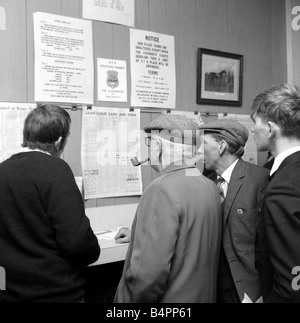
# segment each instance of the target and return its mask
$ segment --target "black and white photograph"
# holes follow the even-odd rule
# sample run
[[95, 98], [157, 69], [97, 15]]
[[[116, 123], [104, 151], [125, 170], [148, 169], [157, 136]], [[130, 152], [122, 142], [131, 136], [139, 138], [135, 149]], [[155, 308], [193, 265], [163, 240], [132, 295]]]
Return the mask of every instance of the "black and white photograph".
[[[64, 303], [90, 310], [89, 304], [95, 304], [95, 318], [100, 321], [199, 320], [208, 317], [212, 321], [220, 320], [219, 310], [202, 313], [201, 304], [254, 304], [283, 303], [300, 303], [300, 0], [0, 0], [0, 304], [1, 316], [13, 320], [13, 313], [22, 313], [7, 304], [25, 304], [31, 319], [37, 315], [28, 304], [62, 304], [61, 308], [78, 314]], [[52, 310], [44, 314], [50, 321], [51, 312], [58, 319], [58, 311]]]
[[217, 51], [202, 48], [198, 48], [197, 92], [197, 104], [212, 104], [242, 106], [243, 64], [243, 56], [241, 55]]

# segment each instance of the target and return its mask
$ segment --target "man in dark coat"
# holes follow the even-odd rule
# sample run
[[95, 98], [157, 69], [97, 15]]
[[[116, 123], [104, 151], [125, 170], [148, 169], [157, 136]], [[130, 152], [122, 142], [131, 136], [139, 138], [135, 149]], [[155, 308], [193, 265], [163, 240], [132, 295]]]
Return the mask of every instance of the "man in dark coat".
[[260, 210], [257, 239], [257, 265], [261, 279], [264, 302], [281, 303], [300, 303], [299, 273], [300, 269], [300, 250], [299, 246], [300, 240], [300, 88], [292, 85], [282, 84], [278, 86], [274, 86], [258, 95], [253, 102], [251, 115], [254, 122], [253, 129], [258, 150], [263, 151], [269, 150], [275, 158], [266, 187]]
[[221, 254], [220, 257], [218, 279], [218, 303], [239, 303], [244, 301], [253, 302], [261, 302], [261, 292], [258, 273], [255, 267], [255, 240], [256, 226], [258, 211], [258, 193], [269, 173], [266, 169], [245, 161], [241, 158], [244, 153], [244, 147], [248, 139], [248, 131], [243, 125], [236, 121], [227, 119], [223, 119], [204, 124], [200, 127], [204, 132], [204, 160], [206, 169], [216, 172], [208, 176], [218, 184], [222, 198], [221, 201], [223, 205], [223, 228]]

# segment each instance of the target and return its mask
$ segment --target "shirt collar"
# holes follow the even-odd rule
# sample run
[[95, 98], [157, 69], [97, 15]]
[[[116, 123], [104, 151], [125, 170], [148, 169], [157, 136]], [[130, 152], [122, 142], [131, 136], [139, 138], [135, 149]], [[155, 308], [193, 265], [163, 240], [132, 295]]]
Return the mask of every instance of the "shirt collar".
[[20, 149], [20, 153], [28, 152], [37, 151], [42, 153], [47, 154], [51, 156], [52, 155], [48, 152], [37, 149], [31, 149], [27, 147], [23, 147]]
[[191, 165], [187, 165], [186, 163], [182, 162], [182, 165], [179, 165], [171, 164], [167, 166], [160, 172], [159, 176], [175, 171], [182, 169], [195, 168], [196, 168], [195, 164]]
[[230, 179], [233, 171], [236, 165], [239, 160], [238, 158], [234, 163], [229, 166], [222, 174], [221, 176], [228, 184], [230, 181]]
[[274, 162], [270, 172], [270, 176], [272, 176], [278, 169], [281, 164], [284, 160], [285, 159], [294, 153], [300, 151], [300, 146], [298, 146], [286, 150], [279, 154], [274, 160]]

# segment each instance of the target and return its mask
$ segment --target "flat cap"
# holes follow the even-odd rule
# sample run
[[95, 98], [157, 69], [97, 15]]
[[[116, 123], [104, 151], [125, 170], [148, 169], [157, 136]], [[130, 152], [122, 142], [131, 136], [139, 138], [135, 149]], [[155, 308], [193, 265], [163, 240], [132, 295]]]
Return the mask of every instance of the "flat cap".
[[219, 133], [225, 137], [235, 142], [244, 147], [248, 139], [249, 133], [247, 128], [243, 125], [237, 121], [229, 119], [219, 119], [208, 123], [206, 123], [200, 126], [199, 127], [200, 130]]
[[177, 115], [173, 115], [165, 114], [167, 115], [162, 115], [144, 127], [144, 131], [147, 133], [155, 133], [167, 140], [179, 143], [188, 144], [196, 144], [196, 137], [199, 131], [198, 129], [199, 127], [195, 121], [184, 116]]

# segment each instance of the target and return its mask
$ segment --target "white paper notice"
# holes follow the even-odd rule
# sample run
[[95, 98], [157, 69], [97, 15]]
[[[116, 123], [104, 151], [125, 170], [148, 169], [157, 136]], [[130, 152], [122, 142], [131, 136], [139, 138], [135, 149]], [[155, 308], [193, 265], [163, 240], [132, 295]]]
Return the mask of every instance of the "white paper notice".
[[24, 122], [29, 112], [36, 108], [36, 104], [18, 103], [0, 103], [0, 163], [7, 159], [12, 155], [20, 151], [23, 140], [23, 134]]
[[130, 34], [131, 75], [131, 106], [175, 109], [176, 99], [176, 84], [175, 59], [174, 36], [160, 34], [147, 31], [131, 29]]
[[98, 101], [126, 102], [127, 102], [127, 74], [126, 61], [114, 60], [97, 58], [98, 80]]
[[91, 19], [96, 20], [119, 24], [134, 27], [134, 10], [135, 4], [134, 0], [83, 0], [83, 18]]
[[243, 157], [244, 160], [252, 163], [257, 164], [257, 148], [256, 143], [254, 137], [254, 133], [252, 132], [253, 126], [253, 122], [250, 116], [251, 115], [246, 115], [230, 114], [226, 115], [222, 114], [218, 114], [218, 119], [230, 119], [235, 120], [239, 122], [245, 126], [248, 130], [249, 134], [248, 140], [245, 147], [245, 151]]
[[84, 107], [82, 117], [82, 143], [81, 154], [82, 170], [84, 181], [84, 199], [111, 197], [141, 195], [142, 193], [141, 168], [132, 166], [130, 159], [140, 154], [140, 111], [137, 109], [132, 112], [127, 109], [110, 108], [94, 107], [90, 108]]
[[34, 15], [35, 68], [35, 101], [72, 103], [93, 104], [94, 74], [92, 32], [92, 22], [84, 20], [38, 12], [37, 12]]

